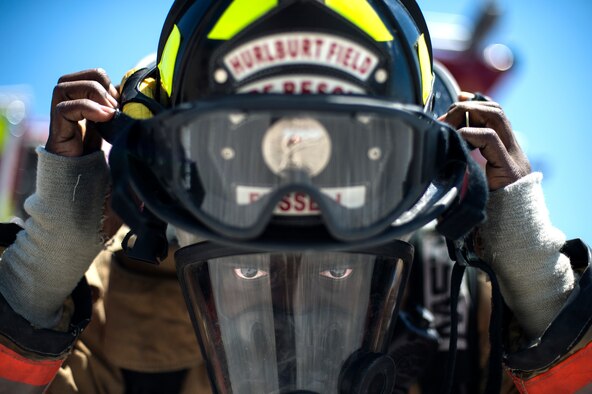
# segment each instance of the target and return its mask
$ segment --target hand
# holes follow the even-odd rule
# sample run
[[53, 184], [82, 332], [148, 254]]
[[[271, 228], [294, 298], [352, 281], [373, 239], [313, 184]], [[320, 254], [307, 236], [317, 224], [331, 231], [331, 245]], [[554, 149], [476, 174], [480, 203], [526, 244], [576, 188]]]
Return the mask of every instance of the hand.
[[439, 120], [447, 123], [456, 128], [463, 138], [470, 144], [478, 149], [487, 161], [485, 168], [489, 189], [493, 191], [504, 187], [518, 180], [531, 172], [531, 168], [528, 159], [517, 142], [516, 137], [507, 118], [499, 104], [492, 101], [469, 101], [475, 96], [470, 93], [463, 92], [459, 96], [459, 102], [453, 104], [446, 114], [442, 115]]
[[[102, 139], [95, 128], [94, 122], [105, 122], [112, 119], [119, 105], [117, 100], [119, 96], [117, 89], [112, 85], [110, 79], [103, 69], [92, 69], [62, 76], [53, 91], [49, 137], [45, 147], [47, 151], [61, 156], [76, 157], [91, 153], [101, 149]], [[110, 196], [106, 199], [102, 228], [102, 233], [106, 239], [111, 238], [122, 224], [121, 219], [111, 210]]]
[[48, 152], [67, 157], [77, 157], [97, 151], [101, 148], [102, 139], [91, 123], [85, 121], [104, 122], [112, 119], [118, 107], [118, 101], [119, 95], [105, 71], [101, 69], [92, 69], [62, 76], [54, 89], [52, 98], [50, 128], [49, 136], [45, 147]]

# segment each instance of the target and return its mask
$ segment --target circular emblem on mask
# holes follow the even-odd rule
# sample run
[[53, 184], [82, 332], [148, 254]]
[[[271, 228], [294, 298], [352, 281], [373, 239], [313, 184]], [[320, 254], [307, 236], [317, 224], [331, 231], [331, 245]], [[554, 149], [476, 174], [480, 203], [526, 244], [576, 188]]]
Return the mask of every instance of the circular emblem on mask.
[[312, 177], [317, 175], [324, 170], [328, 163], [331, 155], [331, 142], [328, 132], [320, 122], [312, 118], [283, 118], [274, 123], [265, 134], [262, 144], [262, 151], [265, 162], [272, 172], [281, 176], [286, 170], [302, 170]]

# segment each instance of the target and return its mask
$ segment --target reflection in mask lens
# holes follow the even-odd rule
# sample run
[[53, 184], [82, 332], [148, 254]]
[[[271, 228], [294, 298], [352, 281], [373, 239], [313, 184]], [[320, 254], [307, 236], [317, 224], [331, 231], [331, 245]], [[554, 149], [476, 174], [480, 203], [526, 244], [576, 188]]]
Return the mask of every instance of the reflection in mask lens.
[[232, 382], [233, 392], [246, 393], [274, 392], [280, 389], [303, 390], [322, 392], [333, 386], [331, 391], [335, 392], [341, 365], [350, 354], [360, 347], [362, 341], [364, 317], [368, 307], [368, 293], [373, 266], [372, 257], [350, 256], [347, 261], [337, 262], [333, 259], [328, 261], [318, 256], [296, 255], [275, 255], [271, 260], [257, 262], [250, 256], [237, 257], [229, 261], [210, 261], [209, 270], [211, 274], [223, 343], [225, 344], [228, 367]]
[[[239, 122], [233, 121], [233, 116], [221, 111], [198, 117], [181, 129], [179, 135], [184, 163], [179, 170], [182, 174], [180, 195], [193, 213], [210, 221], [244, 231], [256, 225], [277, 190], [288, 185], [304, 185], [317, 192], [320, 200], [288, 195], [276, 206], [276, 215], [315, 215], [321, 211], [330, 217], [330, 222], [336, 230], [347, 230], [370, 226], [394, 212], [405, 197], [404, 192], [410, 192], [408, 185], [413, 155], [421, 155], [423, 132], [403, 119], [366, 115], [357, 120], [350, 114], [336, 114], [314, 113], [307, 116], [289, 112], [283, 116], [266, 112], [255, 112], [242, 115]], [[414, 201], [427, 188], [426, 184], [412, 192]], [[210, 171], [200, 171], [204, 167]]]
[[[264, 393], [303, 390], [320, 393], [337, 392], [340, 372], [346, 359], [363, 346], [367, 340], [369, 315], [372, 309], [370, 295], [375, 293], [376, 275], [384, 276], [389, 271], [391, 279], [382, 291], [390, 293], [398, 289], [402, 275], [402, 262], [397, 259], [387, 262], [372, 255], [341, 253], [310, 253], [288, 254], [278, 253], [245, 255], [212, 259], [199, 269], [203, 277], [204, 270], [209, 273], [209, 283], [213, 305], [205, 306], [205, 313], [211, 314], [214, 308], [217, 320], [210, 328], [214, 331], [200, 334], [215, 344], [216, 355], [207, 354], [226, 371], [223, 384], [233, 393]], [[203, 278], [195, 278], [204, 285]], [[200, 298], [194, 294], [190, 299]]]

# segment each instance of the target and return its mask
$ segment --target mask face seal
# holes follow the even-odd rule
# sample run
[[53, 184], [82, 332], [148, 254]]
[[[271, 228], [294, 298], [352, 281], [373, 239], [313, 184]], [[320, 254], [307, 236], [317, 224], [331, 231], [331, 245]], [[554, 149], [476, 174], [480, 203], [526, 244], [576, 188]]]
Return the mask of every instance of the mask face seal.
[[206, 243], [186, 247], [176, 253], [177, 269], [181, 284], [211, 378], [218, 392], [247, 393], [278, 392], [309, 392], [314, 393], [354, 391], [351, 380], [353, 370], [357, 374], [356, 382], [365, 381], [371, 385], [382, 381], [386, 371], [394, 372], [394, 362], [384, 354], [387, 350], [412, 258], [412, 247], [405, 242], [397, 241], [382, 247], [356, 252], [255, 252], [228, 248]]

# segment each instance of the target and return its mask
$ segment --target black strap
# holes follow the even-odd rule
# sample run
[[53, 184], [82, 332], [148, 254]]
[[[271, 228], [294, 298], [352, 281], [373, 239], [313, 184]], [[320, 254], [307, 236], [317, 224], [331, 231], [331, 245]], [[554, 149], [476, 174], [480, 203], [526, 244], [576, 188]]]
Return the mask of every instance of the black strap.
[[155, 94], [154, 98], [149, 97], [140, 91], [142, 82], [149, 78], [156, 78], [158, 74], [158, 70], [156, 62], [153, 63], [144, 68], [135, 71], [125, 82], [121, 90], [121, 96], [120, 100], [122, 109], [127, 103], [135, 102], [143, 105], [149, 109], [154, 115], [164, 111], [165, 107], [159, 102], [159, 98]]
[[453, 267], [451, 278], [450, 311], [451, 315], [449, 347], [447, 370], [445, 384], [445, 393], [451, 393], [452, 388], [454, 381], [454, 373], [456, 361], [457, 342], [458, 334], [458, 312], [457, 308], [460, 289], [466, 266], [456, 262]]
[[448, 362], [446, 379], [444, 383], [445, 393], [450, 393], [453, 386], [456, 357], [458, 330], [458, 317], [457, 306], [461, 283], [466, 267], [470, 265], [483, 271], [489, 276], [492, 287], [492, 310], [489, 327], [490, 350], [486, 390], [486, 394], [497, 394], [501, 391], [502, 355], [502, 320], [503, 300], [497, 279], [492, 269], [484, 262], [473, 255], [467, 257], [464, 252], [459, 246], [453, 245], [451, 241], [447, 240], [449, 246], [449, 250], [454, 250], [451, 256], [455, 262], [453, 269], [451, 280], [451, 296], [450, 300], [451, 316], [451, 327]]

